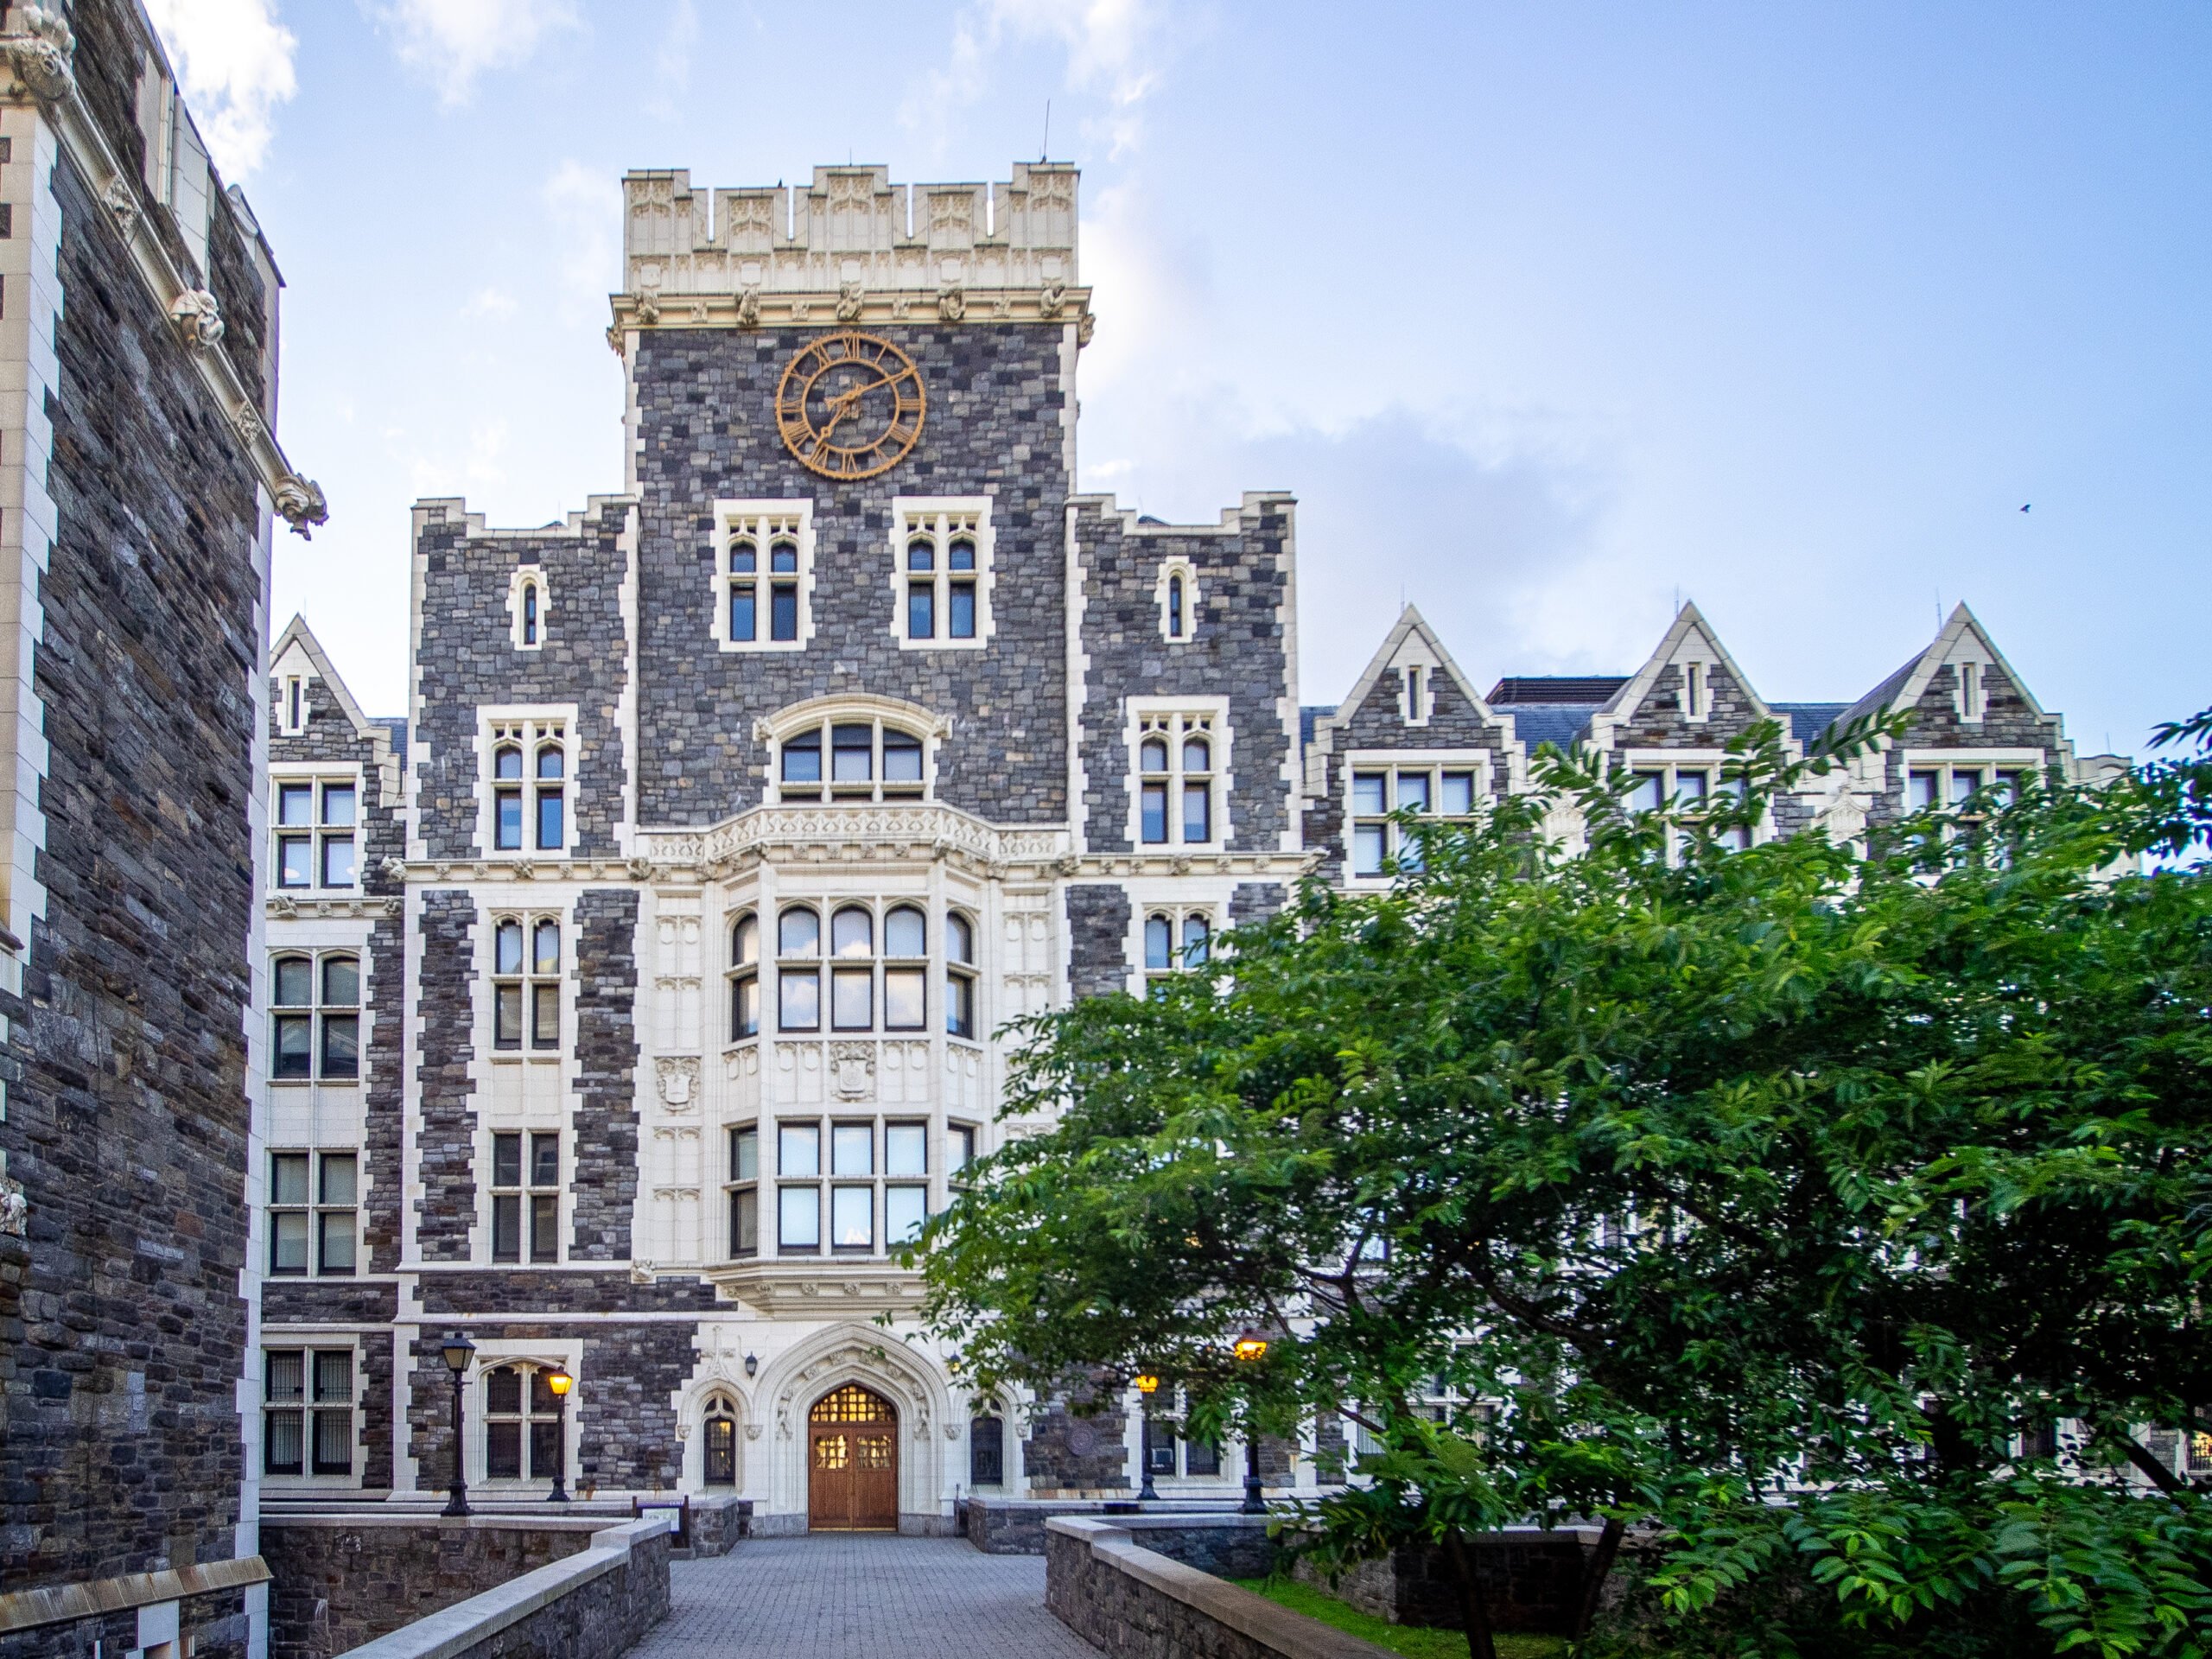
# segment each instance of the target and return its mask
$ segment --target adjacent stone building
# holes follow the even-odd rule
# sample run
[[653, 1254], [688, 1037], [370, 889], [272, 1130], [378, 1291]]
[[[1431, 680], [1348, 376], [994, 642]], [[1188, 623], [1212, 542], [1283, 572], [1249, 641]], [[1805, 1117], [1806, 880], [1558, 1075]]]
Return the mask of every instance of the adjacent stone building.
[[134, 0], [7, 6], [0, 27], [0, 1655], [243, 1655], [256, 1645], [266, 1591], [256, 1536], [262, 1414], [241, 1397], [262, 1380], [255, 1310], [262, 1262], [263, 947], [267, 588], [273, 516], [319, 521], [320, 494], [292, 474], [274, 442], [279, 275], [245, 200], [214, 175], [147, 19]]
[[[1717, 790], [1728, 739], [1768, 717], [1808, 744], [1853, 707], [1765, 704], [1693, 608], [1630, 677], [1473, 683], [1409, 609], [1339, 708], [1299, 706], [1294, 502], [1253, 492], [1209, 525], [1166, 525], [1076, 490], [1078, 363], [1092, 323], [1077, 261], [1076, 173], [1039, 164], [998, 185], [893, 186], [878, 168], [823, 168], [804, 188], [696, 191], [680, 172], [627, 177], [626, 267], [609, 337], [626, 369], [625, 489], [539, 530], [493, 530], [455, 499], [415, 509], [409, 708], [399, 721], [366, 717], [300, 621], [274, 649], [269, 706], [269, 1015], [262, 1470], [270, 1497], [426, 1493], [448, 1478], [447, 1333], [474, 1340], [464, 1468], [478, 1496], [542, 1494], [556, 1470], [581, 1492], [747, 1495], [761, 1530], [866, 1524], [940, 1529], [962, 1494], [1097, 1495], [1135, 1484], [1140, 1434], [1132, 1408], [1074, 1415], [1061, 1402], [977, 1399], [909, 1318], [918, 1289], [895, 1249], [999, 1136], [1007, 1021], [1174, 971], [1313, 873], [1354, 886], [1387, 881], [1401, 808], [1462, 817], [1527, 783], [1538, 744], [1585, 742], [1613, 757], [1652, 800]], [[2066, 740], [1963, 610], [1925, 652], [1859, 703], [1910, 710], [1911, 733], [1778, 809], [1762, 835], [1818, 823], [1835, 836], [2007, 773], [2080, 772]], [[1162, 1439], [1150, 1452], [1164, 1491], [1233, 1488], [1237, 1454]], [[1310, 1489], [1332, 1424], [1272, 1479]], [[563, 1438], [547, 1377], [575, 1378]]]

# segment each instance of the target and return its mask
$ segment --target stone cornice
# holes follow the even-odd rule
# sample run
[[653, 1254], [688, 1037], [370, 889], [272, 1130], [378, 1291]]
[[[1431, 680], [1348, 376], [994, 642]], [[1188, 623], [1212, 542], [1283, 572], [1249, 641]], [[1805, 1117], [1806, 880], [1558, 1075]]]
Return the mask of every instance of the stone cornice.
[[764, 805], [705, 830], [641, 831], [632, 858], [536, 860], [523, 858], [385, 861], [382, 874], [420, 886], [467, 881], [550, 881], [701, 882], [742, 875], [766, 862], [783, 868], [944, 861], [977, 877], [1033, 880], [1210, 877], [1294, 881], [1318, 868], [1319, 855], [1306, 852], [1076, 853], [1065, 827], [997, 826], [958, 809], [931, 801], [881, 804]]
[[372, 895], [351, 895], [344, 897], [313, 897], [277, 892], [264, 898], [264, 912], [270, 918], [284, 919], [372, 918], [398, 915], [402, 901], [396, 896]]
[[272, 1575], [260, 1555], [255, 1554], [192, 1566], [56, 1586], [29, 1588], [0, 1595], [0, 1634], [86, 1618], [270, 1581]]
[[920, 1272], [874, 1258], [842, 1261], [815, 1256], [744, 1262], [709, 1268], [698, 1275], [715, 1286], [723, 1300], [741, 1301], [766, 1314], [804, 1314], [823, 1319], [914, 1309], [923, 1291]]
[[134, 177], [118, 158], [87, 107], [73, 74], [73, 36], [58, 15], [29, 6], [16, 13], [25, 30], [0, 37], [12, 79], [1, 97], [17, 105], [35, 105], [45, 114], [64, 148], [109, 214], [145, 288], [176, 329], [208, 395], [221, 411], [277, 512], [303, 537], [327, 518], [327, 504], [319, 486], [294, 470], [263, 416], [258, 392], [241, 378], [228, 355], [218, 347], [224, 327], [213, 296], [177, 264], [150, 225]]
[[622, 350], [624, 335], [632, 330], [673, 327], [743, 328], [797, 326], [863, 327], [900, 325], [1074, 323], [1081, 343], [1089, 343], [1096, 321], [1090, 308], [1091, 289], [1084, 287], [968, 288], [955, 284], [931, 289], [867, 290], [848, 283], [839, 291], [788, 291], [748, 289], [732, 293], [666, 292], [652, 288], [612, 296], [611, 344]]

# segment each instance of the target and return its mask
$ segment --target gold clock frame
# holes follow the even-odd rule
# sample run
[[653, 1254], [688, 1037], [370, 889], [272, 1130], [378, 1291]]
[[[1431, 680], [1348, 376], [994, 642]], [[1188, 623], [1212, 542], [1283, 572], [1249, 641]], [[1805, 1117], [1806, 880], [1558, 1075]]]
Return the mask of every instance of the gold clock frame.
[[[916, 364], [893, 342], [858, 330], [844, 329], [823, 334], [802, 346], [785, 365], [776, 392], [775, 410], [779, 431], [788, 451], [808, 470], [836, 481], [853, 481], [880, 475], [906, 459], [918, 441], [927, 414], [926, 391]], [[832, 401], [833, 414], [819, 432], [807, 413], [807, 402], [816, 383], [829, 371], [855, 365], [875, 370], [880, 378], [839, 394]], [[861, 406], [862, 398], [887, 386], [893, 397], [890, 418], [871, 439], [858, 444], [835, 443], [837, 427]]]

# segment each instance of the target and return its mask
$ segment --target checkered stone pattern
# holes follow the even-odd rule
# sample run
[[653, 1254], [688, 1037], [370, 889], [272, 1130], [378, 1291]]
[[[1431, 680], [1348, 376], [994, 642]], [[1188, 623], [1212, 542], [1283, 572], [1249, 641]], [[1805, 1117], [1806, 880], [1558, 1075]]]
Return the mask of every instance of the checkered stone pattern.
[[672, 1563], [670, 1615], [632, 1651], [635, 1659], [876, 1659], [893, 1652], [906, 1659], [1096, 1659], [1096, 1651], [1045, 1610], [1046, 1564], [1041, 1556], [985, 1555], [959, 1539], [819, 1534], [797, 1538], [743, 1541], [723, 1558]]

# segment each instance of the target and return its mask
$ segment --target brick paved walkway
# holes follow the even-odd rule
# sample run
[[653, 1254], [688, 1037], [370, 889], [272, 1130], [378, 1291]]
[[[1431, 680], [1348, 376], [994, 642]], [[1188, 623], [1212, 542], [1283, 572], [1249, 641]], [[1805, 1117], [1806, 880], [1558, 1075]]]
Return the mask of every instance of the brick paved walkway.
[[1045, 1564], [1041, 1557], [983, 1554], [963, 1540], [874, 1535], [817, 1535], [741, 1541], [724, 1558], [672, 1562], [670, 1616], [631, 1651], [637, 1659], [1098, 1659], [1097, 1652], [1044, 1609]]

